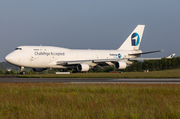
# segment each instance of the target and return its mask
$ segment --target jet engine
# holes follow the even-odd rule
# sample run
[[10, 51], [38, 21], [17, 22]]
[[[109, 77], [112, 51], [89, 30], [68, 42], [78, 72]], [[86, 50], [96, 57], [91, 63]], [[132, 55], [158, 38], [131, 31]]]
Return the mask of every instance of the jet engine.
[[124, 69], [128, 66], [127, 65], [125, 62], [119, 61], [117, 63], [116, 61], [114, 65], [116, 69]]
[[45, 70], [47, 70], [47, 68], [33, 68], [33, 71], [36, 72], [41, 72]]
[[84, 64], [78, 64], [77, 66], [77, 70], [80, 71], [88, 71], [90, 68], [88, 64], [82, 63]]

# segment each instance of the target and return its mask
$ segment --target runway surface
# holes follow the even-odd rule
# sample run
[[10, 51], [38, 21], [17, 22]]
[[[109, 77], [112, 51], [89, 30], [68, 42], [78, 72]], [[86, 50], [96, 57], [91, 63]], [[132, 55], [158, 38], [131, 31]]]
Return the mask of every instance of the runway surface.
[[19, 83], [41, 83], [45, 82], [60, 83], [143, 83], [141, 84], [146, 83], [163, 83], [176, 84], [180, 84], [180, 79], [168, 79], [170, 78], [166, 79], [121, 79], [105, 78], [83, 78], [85, 79], [79, 78], [15, 78], [9, 77], [11, 78], [0, 78], [0, 82], [2, 83], [2, 82]]

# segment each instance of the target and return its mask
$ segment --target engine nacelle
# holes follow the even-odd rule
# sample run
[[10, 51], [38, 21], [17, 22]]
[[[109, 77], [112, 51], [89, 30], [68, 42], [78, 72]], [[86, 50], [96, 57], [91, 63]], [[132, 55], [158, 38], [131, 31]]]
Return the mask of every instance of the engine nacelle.
[[47, 68], [33, 68], [33, 71], [36, 72], [41, 72], [45, 70], [47, 70]]
[[80, 71], [88, 71], [90, 68], [88, 64], [82, 63], [84, 64], [78, 64], [77, 66], [77, 70]]
[[125, 62], [119, 61], [117, 63], [116, 61], [114, 65], [116, 69], [124, 69], [128, 66], [127, 65]]

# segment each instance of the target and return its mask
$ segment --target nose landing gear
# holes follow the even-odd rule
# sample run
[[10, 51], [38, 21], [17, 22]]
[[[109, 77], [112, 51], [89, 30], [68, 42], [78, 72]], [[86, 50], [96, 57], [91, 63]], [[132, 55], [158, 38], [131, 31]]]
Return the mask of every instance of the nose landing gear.
[[20, 67], [21, 71], [21, 72], [19, 73], [24, 75], [25, 74], [24, 67]]

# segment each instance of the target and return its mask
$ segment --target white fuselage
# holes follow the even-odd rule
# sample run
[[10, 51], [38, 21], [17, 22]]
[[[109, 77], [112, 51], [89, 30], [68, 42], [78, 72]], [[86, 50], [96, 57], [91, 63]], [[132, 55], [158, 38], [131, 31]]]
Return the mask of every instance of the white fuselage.
[[[12, 52], [5, 57], [6, 61], [7, 61], [12, 64], [22, 67], [37, 68], [66, 68], [62, 65], [57, 65], [57, 62], [64, 61], [88, 60], [101, 59], [113, 59], [118, 58], [122, 60], [124, 58], [135, 58], [135, 56], [129, 56], [128, 54], [136, 53], [140, 53], [141, 52], [140, 50], [136, 51], [132, 50], [80, 50], [68, 49], [59, 47], [45, 46], [21, 46], [17, 48]], [[92, 67], [97, 65], [91, 62], [91, 63], [88, 64], [92, 66]], [[114, 65], [110, 63], [109, 63], [109, 65]]]
[[105, 66], [114, 65], [116, 69], [125, 69], [126, 67], [131, 65], [135, 59], [132, 59], [142, 55], [142, 51], [140, 50], [139, 49], [142, 37], [144, 31], [145, 25], [138, 25], [133, 31], [127, 38], [121, 46], [116, 50], [84, 50], [68, 49], [59, 47], [43, 46], [21, 46], [17, 48], [11, 53], [5, 57], [5, 60], [10, 63], [18, 66], [21, 67], [21, 71], [23, 71], [24, 67], [34, 68], [32, 69], [36, 71], [41, 71], [47, 68], [68, 68], [70, 69], [75, 68], [79, 71], [87, 71], [92, 68], [97, 67], [102, 69], [104, 65]]

